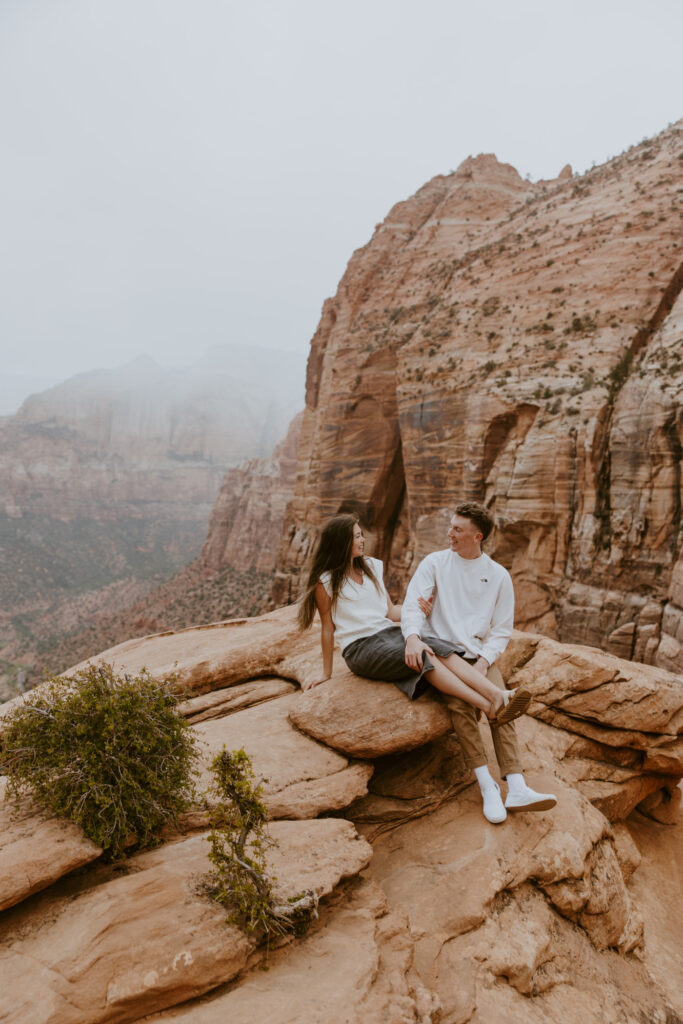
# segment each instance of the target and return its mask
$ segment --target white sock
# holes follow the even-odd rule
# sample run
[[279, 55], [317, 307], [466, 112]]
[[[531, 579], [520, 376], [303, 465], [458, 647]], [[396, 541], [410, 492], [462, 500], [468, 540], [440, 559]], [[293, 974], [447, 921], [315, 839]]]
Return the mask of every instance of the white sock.
[[506, 779], [510, 793], [522, 793], [526, 788], [526, 784], [523, 775], [520, 773], [508, 773]]
[[480, 787], [481, 792], [484, 793], [486, 789], [493, 788], [495, 787], [495, 781], [490, 774], [488, 766], [484, 765], [479, 767], [474, 768], [474, 772]]

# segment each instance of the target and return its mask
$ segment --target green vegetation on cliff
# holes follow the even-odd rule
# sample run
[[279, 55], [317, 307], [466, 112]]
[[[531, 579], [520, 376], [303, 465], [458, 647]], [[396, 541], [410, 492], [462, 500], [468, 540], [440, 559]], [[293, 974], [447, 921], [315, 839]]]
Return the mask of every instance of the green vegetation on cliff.
[[177, 710], [172, 680], [160, 684], [144, 669], [137, 675], [117, 675], [109, 664], [92, 664], [68, 678], [51, 678], [46, 685], [16, 706], [5, 719], [0, 737], [0, 770], [9, 777], [10, 792], [16, 797], [28, 792], [44, 811], [76, 822], [91, 840], [103, 848], [109, 860], [120, 856], [128, 845], [143, 847], [156, 845], [160, 828], [189, 806], [194, 795], [194, 771], [197, 757], [194, 734]]

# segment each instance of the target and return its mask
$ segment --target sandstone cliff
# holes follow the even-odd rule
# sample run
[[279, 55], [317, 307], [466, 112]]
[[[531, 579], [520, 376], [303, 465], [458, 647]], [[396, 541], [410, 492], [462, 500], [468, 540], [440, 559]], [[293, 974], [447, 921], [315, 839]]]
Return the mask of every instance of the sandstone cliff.
[[391, 211], [367, 245], [353, 255], [334, 298], [326, 302], [311, 348], [295, 496], [286, 518], [274, 595], [279, 604], [294, 599], [321, 521], [340, 510], [357, 510], [371, 539], [370, 552], [384, 559], [397, 598], [418, 559], [429, 549], [444, 546], [449, 507], [457, 500], [480, 499], [491, 509], [498, 527], [489, 551], [513, 572], [520, 626], [674, 669], [683, 669], [683, 564], [681, 552], [681, 483], [683, 360], [683, 129], [682, 122], [576, 179], [566, 171], [556, 180], [531, 183], [490, 155], [467, 159], [454, 174], [437, 177]]
[[629, 663], [602, 652], [517, 633], [506, 653], [506, 672], [533, 690], [532, 714], [518, 723], [524, 766], [532, 786], [558, 794], [557, 808], [545, 813], [519, 813], [497, 827], [486, 822], [443, 705], [428, 693], [413, 704], [395, 687], [353, 677], [338, 658], [332, 680], [304, 694], [297, 690], [320, 659], [317, 631], [301, 636], [290, 607], [256, 619], [217, 624], [125, 642], [104, 655], [119, 668], [136, 672], [144, 663], [158, 678], [176, 670], [187, 694], [182, 709], [202, 741], [205, 766], [215, 750], [245, 746], [265, 784], [271, 834], [279, 844], [269, 860], [283, 897], [312, 886], [321, 897], [320, 916], [306, 937], [271, 950], [267, 972], [258, 970], [265, 952], [224, 919], [224, 912], [198, 893], [196, 878], [207, 870], [206, 807], [199, 805], [161, 847], [111, 867], [99, 862], [100, 851], [69, 824], [41, 819], [28, 804], [14, 816], [0, 799], [0, 1020], [20, 1024], [94, 1024], [147, 1019], [205, 1024], [223, 1022], [297, 1024], [492, 1024], [577, 1024], [683, 1020], [683, 974], [678, 953], [683, 902], [677, 861], [682, 832], [675, 822], [683, 768], [683, 685], [665, 670]]

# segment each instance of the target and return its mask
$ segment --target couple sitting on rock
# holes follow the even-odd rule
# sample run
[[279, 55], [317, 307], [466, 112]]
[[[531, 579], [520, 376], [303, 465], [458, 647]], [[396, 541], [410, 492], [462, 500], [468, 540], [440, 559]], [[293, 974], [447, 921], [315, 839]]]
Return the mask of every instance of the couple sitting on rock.
[[[339, 514], [327, 522], [319, 540], [299, 614], [301, 628], [310, 628], [317, 608], [322, 624], [321, 639], [323, 674], [308, 685], [312, 687], [331, 678], [334, 642], [338, 643], [348, 667], [360, 676], [394, 683], [413, 701], [431, 686], [445, 694], [467, 767], [473, 768], [482, 793], [484, 816], [492, 823], [504, 822], [508, 811], [547, 810], [557, 802], [553, 795], [538, 793], [526, 785], [522, 774], [513, 720], [526, 711], [532, 695], [523, 688], [508, 691], [494, 663], [508, 644], [513, 625], [514, 595], [509, 573], [481, 550], [494, 525], [484, 506], [467, 502], [457, 507], [448, 532], [449, 548], [431, 553], [422, 561], [409, 584], [403, 606], [393, 604], [384, 586], [382, 561], [364, 555], [364, 535], [355, 515]], [[491, 776], [477, 718], [480, 710], [488, 717], [500, 773], [507, 780], [508, 793], [504, 804], [498, 785]]]

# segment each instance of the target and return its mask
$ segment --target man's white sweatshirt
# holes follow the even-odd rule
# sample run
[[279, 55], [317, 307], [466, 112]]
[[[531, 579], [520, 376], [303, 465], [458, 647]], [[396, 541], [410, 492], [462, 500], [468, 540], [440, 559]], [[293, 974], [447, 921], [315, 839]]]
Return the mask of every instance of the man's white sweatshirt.
[[[404, 637], [424, 633], [459, 642], [465, 647], [468, 655], [473, 658], [484, 657], [489, 664], [493, 664], [507, 646], [513, 628], [514, 610], [514, 596], [512, 582], [507, 570], [484, 553], [474, 559], [465, 559], [448, 548], [430, 554], [421, 562], [411, 580], [403, 604], [401, 626]], [[435, 603], [430, 617], [426, 619], [417, 602], [419, 596], [427, 598], [435, 592]]]

